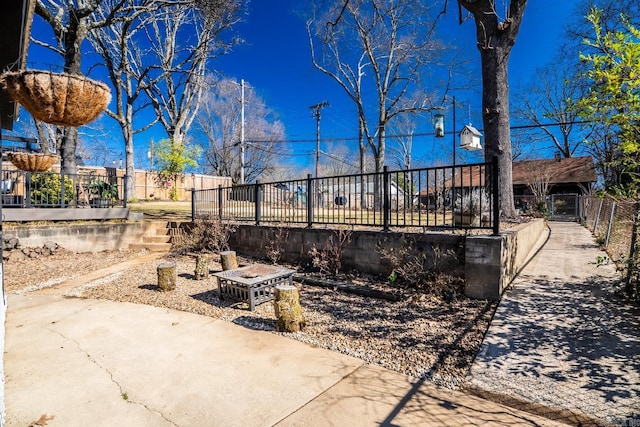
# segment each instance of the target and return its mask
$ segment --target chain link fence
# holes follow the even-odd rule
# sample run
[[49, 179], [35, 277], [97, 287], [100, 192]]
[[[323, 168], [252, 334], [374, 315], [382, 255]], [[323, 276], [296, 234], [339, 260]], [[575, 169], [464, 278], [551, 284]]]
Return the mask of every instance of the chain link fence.
[[634, 225], [634, 221], [638, 214], [639, 204], [638, 199], [617, 199], [610, 196], [601, 197], [590, 196], [583, 198], [584, 214], [584, 219], [587, 227], [592, 231], [597, 243], [605, 249], [611, 260], [615, 262], [625, 278], [627, 291], [634, 294], [637, 299], [640, 290], [639, 281], [640, 271], [636, 234], [638, 229]]

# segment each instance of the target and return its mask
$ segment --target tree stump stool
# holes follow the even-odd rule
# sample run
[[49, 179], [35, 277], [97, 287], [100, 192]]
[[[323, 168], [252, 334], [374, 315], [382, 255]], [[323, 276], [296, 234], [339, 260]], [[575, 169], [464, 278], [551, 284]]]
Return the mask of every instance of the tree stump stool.
[[174, 290], [176, 286], [177, 276], [176, 271], [176, 267], [174, 262], [165, 262], [158, 265], [157, 269], [158, 283], [158, 287], [163, 291], [167, 291]]
[[226, 251], [220, 252], [221, 262], [221, 266], [224, 271], [238, 268], [238, 264], [236, 255], [236, 251]]
[[196, 258], [196, 264], [195, 269], [194, 276], [196, 280], [200, 280], [205, 279], [209, 277], [209, 261], [210, 259], [208, 254], [199, 254]]
[[280, 284], [275, 286], [274, 293], [275, 298], [274, 303], [275, 314], [279, 332], [296, 332], [300, 331], [305, 327], [306, 323], [299, 300], [299, 293], [296, 286], [287, 284]]

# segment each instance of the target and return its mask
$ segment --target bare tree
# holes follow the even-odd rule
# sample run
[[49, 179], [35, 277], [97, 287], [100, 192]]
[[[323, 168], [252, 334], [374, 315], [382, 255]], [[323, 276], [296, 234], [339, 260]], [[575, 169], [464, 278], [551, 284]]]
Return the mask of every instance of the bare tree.
[[346, 144], [341, 143], [328, 144], [326, 151], [322, 151], [322, 161], [320, 165], [320, 176], [333, 176], [348, 175], [358, 173], [359, 169], [356, 159], [358, 158], [358, 154], [353, 152]]
[[[84, 43], [89, 35], [99, 29], [106, 28], [119, 22], [130, 21], [132, 17], [167, 15], [165, 8], [181, 7], [201, 16], [202, 20], [207, 22], [209, 27], [215, 27], [227, 22], [225, 13], [229, 10], [225, 5], [230, 4], [238, 4], [241, 0], [93, 0], [89, 1], [69, 0], [36, 0], [35, 14], [51, 27], [54, 38], [53, 43], [46, 40], [33, 40], [33, 42], [60, 54], [63, 59], [63, 71], [72, 74], [82, 74], [81, 62]], [[59, 130], [61, 141], [60, 152], [63, 173], [76, 173], [76, 151], [78, 135], [77, 128], [70, 127]]]
[[[99, 165], [105, 165], [114, 160], [118, 160], [121, 158], [118, 153], [108, 146], [107, 142], [109, 138], [108, 132], [104, 128], [102, 122], [96, 121], [79, 129], [77, 140], [76, 152], [79, 157], [84, 160], [86, 164]], [[57, 126], [34, 119], [31, 121], [21, 121], [17, 123], [16, 130], [18, 134], [28, 137], [36, 138], [41, 151], [47, 153], [55, 153], [60, 151], [60, 147], [62, 143], [62, 135]]]
[[273, 182], [302, 179], [306, 178], [308, 174], [312, 174], [312, 168], [300, 165], [294, 162], [288, 163], [281, 163], [279, 162], [272, 170], [262, 176], [263, 180]]
[[140, 52], [145, 56], [151, 56], [156, 67], [146, 68], [138, 77], [142, 86], [150, 100], [159, 122], [163, 126], [171, 140], [177, 144], [182, 144], [197, 114], [202, 94], [205, 89], [205, 73], [210, 60], [215, 56], [225, 53], [238, 41], [234, 37], [226, 41], [222, 35], [240, 20], [239, 14], [242, 8], [243, 0], [227, 0], [211, 1], [199, 0], [207, 6], [206, 12], [183, 5], [177, 5], [159, 11], [146, 19], [143, 26], [149, 50]]
[[[109, 26], [98, 28], [89, 34], [89, 40], [102, 59], [114, 90], [113, 103], [113, 108], [107, 111], [108, 116], [115, 120], [120, 127], [125, 146], [126, 194], [135, 194], [134, 183], [135, 164], [134, 159], [134, 135], [151, 128], [158, 120], [151, 120], [137, 128], [134, 127], [134, 117], [148, 105], [148, 101], [144, 95], [143, 87], [139, 83], [137, 76], [143, 75], [145, 67], [140, 61], [142, 57], [138, 34], [142, 31], [143, 15], [143, 9], [132, 10], [119, 21]], [[96, 12], [100, 19], [106, 20], [111, 11], [111, 6], [104, 2]], [[155, 66], [151, 62], [147, 67]]]
[[536, 206], [545, 201], [550, 188], [553, 175], [553, 170], [548, 163], [534, 160], [523, 162], [524, 170], [526, 171], [525, 178], [525, 183], [530, 190], [534, 197]]
[[603, 28], [603, 32], [613, 31], [622, 28], [623, 21], [627, 20], [636, 27], [640, 26], [640, 3], [635, 0], [580, 0], [575, 7], [574, 21], [568, 25], [567, 32], [568, 37], [563, 48], [564, 52], [577, 51], [585, 49], [583, 40], [593, 38], [593, 25], [585, 18], [593, 7], [597, 7], [602, 11], [601, 22]]
[[[240, 158], [240, 135], [242, 130], [240, 84], [230, 79], [224, 79], [213, 83], [203, 97], [196, 120], [197, 129], [206, 137], [207, 143], [204, 148], [206, 164], [206, 170], [221, 176], [231, 176], [234, 183], [240, 182], [241, 163]], [[268, 108], [252, 87], [246, 85], [244, 98], [245, 106], [245, 143], [247, 147], [245, 163], [245, 182], [250, 182], [261, 176], [267, 175], [273, 172], [279, 158], [284, 152], [278, 142], [284, 140], [285, 133], [283, 124], [275, 117], [275, 113]]]
[[411, 169], [412, 165], [413, 147], [413, 142], [416, 125], [416, 115], [402, 115], [397, 117], [393, 124], [392, 128], [394, 133], [392, 143], [391, 154], [396, 164], [402, 169]]
[[[193, 105], [191, 101], [197, 100], [198, 86], [188, 82], [190, 72], [203, 72], [199, 62], [206, 62], [213, 49], [213, 44], [218, 42], [216, 30], [219, 24], [226, 28], [227, 23], [209, 24], [222, 15], [232, 22], [240, 4], [234, 0], [222, 0], [217, 2], [177, 1], [171, 3], [157, 2], [146, 8], [133, 9], [110, 26], [99, 28], [90, 33], [89, 38], [94, 48], [102, 58], [114, 90], [114, 107], [106, 113], [119, 124], [125, 144], [127, 194], [133, 194], [135, 162], [134, 149], [134, 136], [148, 129], [164, 117], [176, 118], [176, 124], [170, 120], [164, 122], [165, 129], [178, 129], [177, 133], [169, 136], [175, 141], [182, 141], [190, 125], [179, 126], [180, 114], [188, 115]], [[194, 42], [187, 42], [178, 48], [176, 38], [169, 38], [161, 49], [147, 49], [150, 33], [156, 38], [162, 30], [172, 35], [191, 26], [194, 32], [205, 32], [211, 27], [211, 33]], [[192, 64], [194, 68], [189, 70], [187, 59], [179, 64], [187, 75], [185, 87], [175, 87], [171, 67], [191, 55], [198, 58]], [[156, 118], [134, 126], [134, 117], [152, 104], [146, 96], [154, 92], [155, 98], [167, 101], [154, 103]], [[105, 20], [113, 7], [106, 2], [96, 12], [100, 19]], [[166, 15], [175, 15], [177, 19], [173, 28], [166, 28]], [[186, 103], [181, 107], [175, 99], [184, 94]], [[178, 112], [183, 107], [183, 113]]]
[[[427, 110], [433, 107], [432, 97], [421, 89], [421, 79], [428, 65], [436, 58], [441, 46], [435, 41], [434, 32], [439, 15], [428, 21], [430, 11], [425, 1], [338, 0], [334, 2], [327, 12], [315, 16], [308, 21], [307, 27], [314, 67], [332, 78], [344, 91], [356, 106], [360, 139], [360, 169], [364, 172], [364, 149], [366, 145], [371, 149], [375, 159], [375, 171], [380, 172], [385, 164], [386, 139], [386, 127], [394, 117], [408, 113]], [[367, 99], [368, 94], [372, 96], [372, 100]], [[315, 47], [317, 42], [321, 50]]]
[[[118, 21], [122, 16], [130, 13], [133, 9], [144, 8], [152, 1], [103, 0], [84, 1], [66, 0], [36, 0], [35, 13], [51, 27], [55, 39], [53, 43], [43, 40], [33, 40], [34, 43], [45, 47], [59, 54], [63, 59], [63, 71], [72, 74], [82, 74], [81, 66], [82, 48], [88, 34], [96, 29], [107, 27]], [[76, 151], [78, 135], [78, 128], [68, 127], [59, 130], [61, 142], [60, 147], [60, 154], [63, 173], [76, 173]], [[109, 13], [105, 14], [100, 18], [95, 12], [101, 7], [109, 7]]]
[[510, 135], [508, 63], [510, 54], [520, 28], [527, 0], [510, 0], [506, 2], [504, 11], [497, 10], [495, 0], [458, 0], [458, 4], [471, 13], [475, 20], [477, 45], [480, 51], [483, 86], [482, 107], [485, 138], [485, 160], [490, 161], [494, 156], [498, 156], [499, 168], [499, 189], [500, 195], [499, 206], [505, 216], [512, 217], [516, 215], [513, 196], [512, 173], [512, 151]]
[[514, 116], [519, 117], [535, 126], [537, 131], [542, 131], [547, 141], [551, 141], [551, 147], [555, 148], [565, 158], [571, 157], [584, 147], [584, 134], [576, 135], [575, 129], [579, 130], [583, 129], [576, 123], [579, 119], [577, 111], [573, 107], [573, 102], [581, 98], [587, 89], [581, 80], [576, 76], [575, 58], [572, 63], [564, 58], [558, 58], [558, 60], [547, 66], [536, 70], [535, 78], [526, 86], [519, 91], [524, 95], [515, 97]]

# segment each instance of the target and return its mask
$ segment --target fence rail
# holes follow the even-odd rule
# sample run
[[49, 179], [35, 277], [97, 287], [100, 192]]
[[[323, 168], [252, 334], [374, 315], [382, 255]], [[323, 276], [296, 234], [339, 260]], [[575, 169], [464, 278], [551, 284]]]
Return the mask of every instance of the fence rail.
[[251, 184], [192, 191], [192, 219], [214, 216], [223, 220], [232, 220], [256, 223], [290, 223], [305, 224], [309, 227], [322, 224], [351, 225], [381, 227], [385, 230], [410, 227], [468, 229], [490, 229], [497, 233], [499, 229], [499, 220], [497, 184], [498, 170], [497, 159], [490, 163], [393, 171], [386, 169], [381, 173], [370, 173], [314, 178], [310, 175], [303, 179]]
[[126, 207], [126, 198], [125, 177], [112, 175], [82, 174], [64, 174], [52, 172], [29, 172], [17, 170], [3, 171], [0, 186], [2, 198], [2, 207], [7, 208], [61, 208], [72, 206], [101, 207], [101, 208], [119, 206]]

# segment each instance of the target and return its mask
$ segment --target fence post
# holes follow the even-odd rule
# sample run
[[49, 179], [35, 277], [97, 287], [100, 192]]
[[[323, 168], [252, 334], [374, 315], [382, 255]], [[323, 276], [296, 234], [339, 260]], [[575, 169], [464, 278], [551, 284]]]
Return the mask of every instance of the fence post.
[[600, 199], [600, 201], [596, 217], [593, 228], [592, 233], [595, 235], [597, 233], [597, 229], [599, 224], [600, 217], [604, 199]]
[[389, 175], [388, 166], [384, 166], [383, 169], [383, 231], [389, 231], [390, 227], [390, 211], [391, 207], [390, 198], [390, 191]]
[[493, 192], [493, 234], [498, 235], [500, 231], [500, 207], [499, 203], [500, 199], [499, 182], [499, 164], [497, 156], [493, 156], [491, 169], [492, 169], [491, 179], [492, 183], [491, 184]]
[[218, 185], [218, 212], [219, 218], [222, 222], [223, 218], [223, 200], [222, 185]]
[[306, 200], [307, 210], [307, 228], [312, 228], [313, 224], [313, 200], [315, 193], [312, 186], [313, 185], [312, 180], [312, 175], [308, 173], [307, 178], [307, 196]]
[[610, 217], [608, 226], [607, 231], [605, 243], [605, 247], [608, 247], [613, 220], [614, 218], [616, 203], [617, 202], [613, 201], [611, 209]]
[[[123, 207], [126, 208], [127, 206], [127, 201], [128, 197], [127, 190], [127, 176], [126, 173], [123, 177], [122, 183], [123, 187]], [[134, 180], [134, 184], [135, 186], [135, 182]]]
[[255, 207], [255, 219], [256, 225], [260, 225], [261, 214], [260, 185], [260, 181], [256, 180], [254, 189], [255, 195], [254, 193]]
[[61, 193], [61, 197], [60, 204], [63, 209], [65, 206], [65, 183], [66, 185], [65, 174], [61, 172], [60, 173]]
[[191, 195], [191, 221], [194, 222], [195, 222], [196, 214], [196, 195], [195, 190], [196, 189], [192, 188]]
[[627, 261], [627, 271], [625, 283], [625, 291], [628, 296], [632, 295], [633, 286], [632, 281], [637, 268], [636, 262], [637, 258], [637, 241], [638, 225], [640, 218], [640, 204], [637, 200], [634, 204], [634, 217], [633, 221], [631, 241], [628, 260]]
[[32, 206], [31, 201], [31, 189], [32, 185], [31, 178], [31, 172], [27, 171], [25, 175], [25, 195], [24, 199], [26, 208], [27, 207], [31, 207]]

